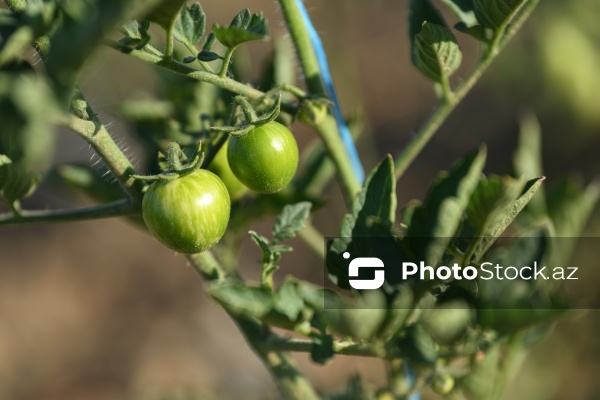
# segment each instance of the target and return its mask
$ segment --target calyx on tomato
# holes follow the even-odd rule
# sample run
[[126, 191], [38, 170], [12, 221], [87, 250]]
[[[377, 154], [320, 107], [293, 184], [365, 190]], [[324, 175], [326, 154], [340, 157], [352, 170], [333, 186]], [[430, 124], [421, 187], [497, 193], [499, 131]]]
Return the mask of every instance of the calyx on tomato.
[[163, 173], [152, 176], [135, 176], [136, 178], [154, 182], [146, 190], [142, 203], [142, 214], [148, 230], [160, 241], [168, 247], [178, 252], [190, 254], [205, 251], [217, 243], [225, 232], [230, 217], [231, 201], [226, 187], [220, 178], [210, 171], [197, 168], [201, 165], [203, 157], [199, 149], [192, 162], [182, 166], [180, 159], [183, 153], [180, 148], [175, 142], [169, 145], [167, 157], [168, 167]]

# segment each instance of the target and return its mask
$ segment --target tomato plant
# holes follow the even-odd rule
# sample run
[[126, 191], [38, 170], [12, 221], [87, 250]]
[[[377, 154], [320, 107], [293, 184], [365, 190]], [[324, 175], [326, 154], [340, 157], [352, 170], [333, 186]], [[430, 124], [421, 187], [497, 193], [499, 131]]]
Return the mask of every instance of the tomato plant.
[[[573, 244], [555, 245], [555, 238], [580, 236], [600, 196], [600, 184], [584, 186], [570, 180], [552, 192], [546, 192], [541, 159], [541, 133], [534, 116], [522, 117], [519, 143], [511, 172], [503, 175], [483, 174], [488, 153], [484, 145], [464, 156], [434, 180], [423, 199], [398, 205], [397, 192], [410, 189], [404, 174], [453, 111], [531, 15], [539, 0], [441, 1], [448, 13], [439, 12], [431, 0], [408, 1], [408, 35], [412, 64], [436, 95], [437, 109], [395, 156], [366, 145], [359, 155], [352, 136], [372, 140], [356, 121], [343, 114], [321, 40], [301, 0], [277, 0], [291, 41], [274, 41], [273, 55], [255, 83], [236, 50], [249, 41], [268, 42], [271, 34], [266, 16], [243, 9], [228, 24], [214, 23], [208, 32], [202, 5], [181, 0], [129, 1], [40, 1], [4, 0], [10, 9], [0, 9], [0, 197], [7, 207], [0, 215], [0, 225], [88, 220], [111, 217], [127, 217], [128, 221], [145, 222], [146, 229], [168, 248], [181, 253], [207, 283], [201, 287], [232, 318], [249, 345], [270, 371], [284, 398], [316, 400], [322, 395], [295, 365], [291, 352], [306, 352], [319, 367], [338, 357], [349, 356], [378, 358], [388, 373], [376, 386], [356, 378], [340, 393], [325, 393], [326, 398], [389, 398], [416, 400], [429, 389], [454, 399], [498, 398], [529, 345], [540, 339], [555, 319], [566, 311], [559, 285], [538, 284], [521, 275], [517, 282], [441, 278], [440, 273], [428, 279], [400, 275], [398, 266], [418, 261], [438, 273], [452, 263], [470, 265], [476, 273], [489, 259], [513, 263], [567, 263], [573, 253]], [[102, 44], [136, 60], [135, 67], [157, 72], [156, 98], [133, 99], [120, 105], [119, 111], [141, 145], [139, 166], [133, 161], [79, 88], [78, 80], [87, 61]], [[34, 192], [52, 160], [55, 129], [69, 129], [86, 142], [102, 162], [103, 176], [94, 165], [59, 165], [46, 183], [67, 182], [94, 198], [95, 205], [69, 209], [28, 209], [36, 205], [20, 201]], [[283, 268], [296, 235], [321, 263], [318, 278], [308, 281], [295, 276], [292, 268]], [[338, 236], [326, 239], [310, 219], [317, 208], [325, 208]], [[297, 142], [289, 127], [300, 122], [315, 131], [315, 142], [303, 148], [301, 161]], [[472, 70], [456, 80], [463, 69], [462, 39], [480, 49]], [[260, 269], [248, 268], [239, 249], [252, 240], [258, 247]], [[376, 267], [375, 278], [386, 276], [382, 284], [365, 286], [371, 279], [359, 275], [358, 266]], [[268, 235], [257, 231], [264, 216], [276, 220]], [[365, 177], [361, 156], [366, 160], [380, 160]], [[330, 196], [331, 182], [337, 182], [341, 196]], [[40, 66], [32, 66], [31, 47], [38, 53]], [[445, 21], [451, 13], [458, 23], [450, 25]], [[477, 147], [479, 138], [474, 134], [469, 144]], [[298, 82], [297, 59], [303, 82]], [[356, 264], [369, 259], [372, 265]]]
[[297, 143], [293, 135], [288, 128], [277, 122], [273, 121], [259, 126], [240, 136], [232, 136], [227, 147], [227, 159], [235, 176], [248, 187], [256, 192], [268, 194], [277, 192], [287, 186], [294, 176], [297, 168], [299, 156]]

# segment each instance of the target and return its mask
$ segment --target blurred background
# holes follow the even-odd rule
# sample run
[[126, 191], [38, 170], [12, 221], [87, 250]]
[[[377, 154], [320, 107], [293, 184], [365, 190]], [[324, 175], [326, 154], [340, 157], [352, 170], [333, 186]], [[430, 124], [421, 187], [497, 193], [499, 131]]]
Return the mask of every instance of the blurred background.
[[[224, 312], [202, 292], [202, 282], [183, 257], [170, 251], [140, 229], [120, 219], [65, 224], [5, 227], [0, 228], [0, 399], [183, 399], [194, 396], [209, 399], [257, 399], [278, 398], [273, 382]], [[519, 116], [526, 112], [536, 112], [542, 128], [545, 172], [548, 186], [571, 174], [586, 182], [600, 175], [600, 100], [600, 26], [597, 22], [600, 6], [596, 0], [544, 0], [526, 26], [447, 121], [398, 184], [399, 205], [423, 196], [432, 179], [461, 155], [485, 142], [489, 150], [486, 172], [509, 172], [517, 139]], [[366, 122], [357, 146], [368, 171], [387, 153], [397, 155], [437, 105], [431, 85], [410, 65], [406, 1], [309, 0], [305, 2], [326, 49], [344, 112], [363, 115]], [[508, 399], [595, 399], [600, 389], [600, 342], [596, 336], [600, 326], [600, 311], [590, 310], [575, 313], [558, 324], [551, 335], [532, 349], [504, 398]], [[131, 134], [131, 128], [117, 111], [122, 101], [159, 96], [156, 70], [107, 47], [97, 52], [80, 78], [82, 89], [113, 135], [142, 170], [146, 164], [141, 145]], [[386, 380], [383, 364], [375, 360], [339, 356], [328, 366], [313, 365], [305, 354], [296, 357], [302, 369], [320, 390], [339, 390], [356, 371], [368, 382], [378, 386]], [[276, 1], [232, 1], [203, 0], [208, 22], [228, 23], [241, 8], [265, 12], [274, 38], [287, 38]], [[293, 255], [285, 256], [279, 278], [289, 273], [319, 281], [324, 265], [298, 240]], [[33, 197], [25, 201], [25, 208], [67, 208], [88, 204], [89, 200], [46, 183]], [[74, 162], [93, 164], [96, 160], [87, 145], [72, 133], [60, 131], [55, 163]], [[315, 214], [314, 223], [327, 236], [336, 236], [343, 209], [338, 188], [334, 184], [327, 191], [329, 203]], [[256, 80], [273, 43], [252, 43], [241, 47], [234, 62], [250, 66], [247, 81]], [[248, 240], [241, 251], [240, 269], [247, 278], [258, 280], [258, 252]], [[464, 54], [463, 66], [454, 78], [457, 83], [480, 55], [474, 41], [456, 32]], [[316, 134], [296, 123], [293, 130], [302, 146], [314, 139]], [[600, 236], [600, 214], [597, 210], [587, 229], [586, 236]], [[273, 220], [265, 220], [253, 228], [267, 233]], [[449, 23], [457, 19], [447, 14]]]

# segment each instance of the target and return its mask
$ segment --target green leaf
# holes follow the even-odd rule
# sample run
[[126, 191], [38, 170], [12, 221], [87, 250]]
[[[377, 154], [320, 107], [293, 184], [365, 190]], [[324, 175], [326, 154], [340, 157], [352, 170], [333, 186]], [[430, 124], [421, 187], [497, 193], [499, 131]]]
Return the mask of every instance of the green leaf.
[[248, 232], [251, 236], [253, 240], [259, 247], [262, 253], [262, 258], [261, 262], [263, 265], [268, 264], [275, 262], [276, 257], [272, 250], [271, 251], [269, 240], [262, 235], [252, 230]]
[[216, 38], [225, 46], [229, 48], [234, 48], [245, 42], [252, 41], [261, 41], [268, 40], [270, 34], [266, 19], [261, 14], [252, 14], [250, 18], [250, 12], [246, 9], [241, 12], [237, 15], [229, 26], [214, 24], [212, 30]]
[[474, 6], [474, 11], [477, 18], [481, 25], [496, 31], [507, 23], [527, 0], [473, 0]]
[[405, 239], [413, 252], [415, 258], [431, 266], [437, 265], [457, 230], [461, 222], [471, 196], [477, 186], [486, 158], [486, 151], [484, 147], [480, 150], [458, 161], [448, 173], [441, 174], [431, 187], [423, 204], [414, 210]]
[[[517, 176], [523, 176], [527, 179], [543, 176], [542, 150], [541, 129], [538, 121], [536, 117], [533, 113], [525, 113], [520, 120], [520, 126], [519, 141], [517, 149], [513, 157], [513, 165]], [[538, 189], [539, 195], [533, 197], [527, 207], [530, 214], [537, 218], [541, 218], [547, 215], [547, 207], [545, 201], [545, 192], [543, 186]]]
[[[396, 181], [394, 175], [394, 167], [392, 158], [388, 155], [380, 164], [373, 169], [365, 181], [363, 187], [354, 200], [351, 214], [346, 215], [342, 221], [340, 237], [335, 239], [327, 244], [328, 248], [326, 262], [330, 279], [338, 286], [346, 289], [350, 288], [348, 281], [348, 261], [341, 256], [347, 251], [366, 257], [370, 256], [385, 259], [389, 254], [391, 249], [386, 247], [393, 241], [364, 240], [364, 238], [375, 237], [392, 237], [390, 232], [395, 221], [395, 214], [397, 201], [396, 196]], [[353, 237], [363, 238], [353, 242]]]
[[298, 318], [304, 307], [304, 301], [297, 288], [297, 282], [292, 279], [286, 279], [279, 287], [273, 296], [274, 302], [274, 309], [288, 318], [291, 322], [295, 322]]
[[66, 105], [71, 98], [80, 70], [97, 47], [101, 45], [112, 27], [133, 18], [146, 19], [147, 12], [157, 4], [158, 0], [133, 0], [129, 1], [117, 0], [93, 0], [88, 1], [60, 1], [62, 11], [67, 15], [50, 38], [50, 51], [45, 65], [47, 73], [60, 100]]
[[308, 218], [312, 204], [309, 202], [302, 202], [285, 206], [279, 215], [273, 229], [273, 243], [280, 243], [287, 239], [295, 237], [297, 232], [305, 228], [305, 220]]
[[176, 39], [192, 47], [193, 47], [200, 41], [204, 34], [206, 25], [206, 16], [199, 2], [195, 2], [189, 7], [184, 7], [174, 25], [174, 34]]
[[444, 26], [424, 21], [421, 31], [415, 38], [413, 50], [413, 63], [417, 69], [419, 69], [423, 75], [435, 82], [441, 83], [445, 81], [457, 70], [461, 63], [462, 59], [462, 53], [454, 36], [450, 30]]
[[[512, 204], [504, 204], [503, 208], [505, 212], [500, 213], [500, 216], [494, 219], [492, 224], [486, 229], [484, 234], [480, 236], [480, 241], [473, 254], [473, 260], [480, 260], [481, 258], [496, 240], [506, 229], [529, 202], [533, 197], [545, 179], [545, 176], [528, 181], [525, 185], [523, 192]], [[507, 193], [515, 189], [506, 189]]]
[[396, 191], [396, 181], [394, 177], [394, 166], [392, 158], [388, 155], [379, 165], [375, 167], [366, 180], [363, 187], [354, 200], [351, 214], [346, 215], [342, 224], [342, 229], [341, 233], [343, 237], [362, 236], [369, 236], [370, 230], [370, 226], [375, 220], [386, 227], [391, 228], [395, 221], [395, 213], [397, 204]]
[[197, 59], [204, 62], [209, 62], [222, 58], [219, 54], [209, 51], [202, 50], [197, 56]]
[[446, 26], [444, 19], [440, 12], [432, 4], [430, 0], [411, 0], [409, 6], [409, 38], [412, 46], [416, 37], [421, 31], [424, 22], [427, 22], [444, 26]]
[[228, 311], [238, 315], [260, 319], [267, 315], [272, 309], [274, 305], [270, 292], [266, 289], [259, 287], [253, 287], [247, 286], [240, 282], [230, 282], [209, 287], [208, 292], [212, 298], [224, 307]]
[[488, 177], [482, 177], [470, 199], [467, 209], [467, 220], [476, 235], [475, 240], [480, 239], [487, 234], [490, 227], [496, 225], [498, 219], [503, 217], [510, 209], [522, 192], [525, 182], [523, 179], [518, 180], [506, 175], [506, 176], [492, 175]]
[[452, 10], [463, 23], [470, 27], [478, 23], [474, 11], [474, 7], [473, 0], [440, 0], [445, 4]]

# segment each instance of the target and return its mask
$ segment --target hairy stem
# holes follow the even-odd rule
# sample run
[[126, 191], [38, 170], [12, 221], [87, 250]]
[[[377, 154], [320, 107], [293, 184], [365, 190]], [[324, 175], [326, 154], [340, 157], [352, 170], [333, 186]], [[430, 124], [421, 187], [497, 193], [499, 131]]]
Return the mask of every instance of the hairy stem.
[[221, 68], [219, 72], [219, 76], [222, 77], [226, 77], [231, 60], [236, 47], [230, 47], [232, 48], [228, 48], [223, 58]]
[[469, 92], [497, 56], [510, 40], [518, 31], [531, 14], [539, 0], [530, 0], [523, 8], [520, 13], [506, 30], [503, 35], [498, 34], [475, 68], [455, 91], [454, 96], [441, 104], [410, 142], [404, 150], [395, 160], [395, 173], [396, 179], [399, 179], [404, 173], [455, 108]]
[[69, 128], [87, 141], [102, 159], [111, 172], [115, 177], [123, 189], [133, 201], [135, 207], [140, 207], [143, 194], [144, 183], [132, 177], [135, 173], [134, 167], [114, 141], [104, 126], [96, 116], [91, 117], [91, 120], [85, 120], [71, 115], [66, 118], [66, 123]]
[[164, 58], [167, 59], [171, 59], [173, 55], [174, 49], [174, 20], [165, 30], [166, 36], [165, 51]]
[[75, 209], [59, 210], [21, 210], [18, 215], [12, 213], [0, 214], [0, 225], [20, 224], [46, 222], [69, 222], [105, 218], [130, 215], [136, 212], [129, 198], [120, 200], [100, 205]]

